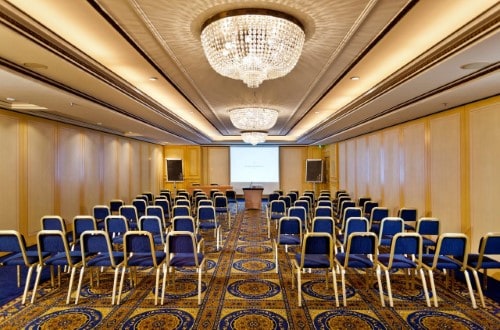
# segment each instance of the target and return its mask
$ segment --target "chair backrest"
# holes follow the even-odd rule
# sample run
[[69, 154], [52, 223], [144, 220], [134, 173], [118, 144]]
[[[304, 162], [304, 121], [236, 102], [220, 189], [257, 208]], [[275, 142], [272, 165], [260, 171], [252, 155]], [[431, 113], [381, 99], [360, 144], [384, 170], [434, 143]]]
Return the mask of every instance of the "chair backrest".
[[398, 233], [404, 232], [404, 220], [398, 217], [387, 217], [382, 219], [380, 227], [379, 236], [378, 236], [380, 240], [383, 237], [388, 235], [393, 236]]
[[348, 195], [340, 195], [337, 200], [337, 205], [334, 206], [338, 209], [336, 210], [339, 210], [341, 208], [342, 204], [344, 201], [348, 201], [351, 200], [350, 196]]
[[117, 236], [115, 235], [123, 234], [129, 230], [128, 223], [127, 219], [123, 216], [119, 215], [111, 215], [105, 218], [105, 231], [112, 237]]
[[124, 201], [120, 199], [113, 199], [109, 201], [110, 212], [113, 213], [118, 213], [120, 208], [120, 207], [124, 205]]
[[399, 255], [410, 255], [418, 261], [420, 265], [422, 256], [423, 246], [422, 236], [420, 234], [413, 232], [402, 232], [396, 234], [393, 238], [391, 242], [390, 253], [390, 257], [388, 265], [389, 268], [392, 268], [392, 264], [395, 257]]
[[342, 202], [339, 209], [338, 210], [337, 217], [340, 218], [343, 214], [345, 209], [351, 207], [356, 207], [356, 203], [352, 200], [348, 199], [350, 200], [346, 200], [342, 201]]
[[303, 240], [300, 267], [303, 268], [305, 259], [307, 256], [316, 255], [327, 255], [330, 261], [329, 265], [331, 268], [333, 264], [334, 242], [332, 235], [322, 232], [312, 232], [305, 234]]
[[290, 197], [286, 195], [284, 197], [283, 195], [279, 197], [279, 199], [284, 201], [285, 203], [286, 208], [288, 208], [292, 205], [291, 203], [291, 199]]
[[196, 245], [196, 238], [192, 232], [184, 231], [172, 231], [168, 233], [166, 241], [166, 252], [167, 256], [178, 254], [182, 254], [184, 259], [190, 253], [194, 264], [193, 266], [199, 267], [198, 255]]
[[291, 217], [296, 217], [300, 218], [303, 223], [305, 223], [307, 219], [307, 212], [304, 206], [293, 206], [288, 209], [287, 215]]
[[190, 207], [189, 207], [185, 205], [175, 205], [172, 209], [172, 217], [180, 216], [181, 215], [186, 216], [190, 216], [191, 214]]
[[270, 203], [275, 200], [278, 200], [280, 196], [280, 194], [276, 192], [275, 192], [268, 194], [268, 203]]
[[[378, 254], [378, 239], [376, 234], [372, 232], [366, 231], [368, 232], [354, 232], [347, 236], [347, 243], [345, 251], [347, 256], [354, 254], [372, 255], [375, 261]], [[350, 258], [346, 257], [346, 264]]]
[[154, 196], [152, 192], [144, 192], [141, 194], [147, 197], [150, 204], [154, 202]]
[[328, 199], [319, 199], [317, 203], [317, 206], [324, 206], [332, 208], [333, 206], [332, 201]]
[[281, 200], [277, 199], [279, 200], [273, 200], [270, 205], [270, 212], [273, 213], [281, 213], [284, 215], [286, 211], [286, 205], [285, 201]]
[[295, 201], [294, 206], [297, 207], [302, 207], [306, 210], [306, 214], [308, 214], [310, 209], [310, 205], [308, 200], [304, 199], [299, 199]]
[[72, 260], [69, 255], [69, 251], [70, 251], [68, 243], [63, 232], [59, 230], [40, 230], [37, 235], [37, 245], [39, 257], [39, 260], [43, 260], [44, 252], [54, 255], [58, 253], [65, 253], [66, 257], [66, 264], [72, 266], [73, 264]]
[[161, 219], [162, 223], [164, 222], [165, 218], [164, 214], [163, 209], [161, 206], [157, 205], [149, 205], [151, 206], [147, 206], [145, 215], [150, 216], [156, 216]]
[[421, 235], [436, 235], [436, 236], [440, 234], [440, 223], [438, 218], [428, 217], [421, 217], [417, 222], [416, 228], [416, 232], [420, 234]]
[[223, 208], [227, 208], [228, 206], [228, 200], [226, 196], [224, 195], [218, 195], [220, 196], [215, 196], [214, 201], [214, 205], [216, 209]]
[[203, 205], [199, 207], [198, 208], [197, 213], [197, 217], [199, 221], [216, 221], [217, 219], [215, 208], [216, 207], [211, 206]]
[[372, 209], [379, 206], [378, 203], [378, 202], [370, 200], [364, 203], [363, 212], [365, 215], [366, 216], [370, 217], [372, 212]]
[[370, 223], [379, 222], [383, 219], [387, 217], [389, 217], [389, 209], [386, 207], [377, 207], [379, 206], [372, 208], [370, 218]]
[[129, 257], [134, 255], [151, 256], [150, 260], [152, 265], [157, 268], [158, 264], [155, 252], [155, 247], [153, 237], [151, 233], [146, 231], [138, 230], [136, 231], [129, 231], [124, 234], [124, 251], [125, 259], [124, 263], [125, 267], [128, 265]]
[[146, 231], [150, 232], [154, 237], [159, 237], [161, 238], [161, 242], [164, 243], [164, 235], [163, 226], [162, 222], [160, 218], [156, 216], [142, 216], [139, 220], [139, 230]]
[[413, 221], [413, 222], [417, 221], [417, 209], [415, 208], [405, 207], [398, 209], [398, 214], [397, 216], [401, 218], [405, 221]]
[[194, 218], [190, 216], [177, 216], [172, 219], [172, 227], [173, 231], [188, 231], [194, 233], [196, 232], [196, 227]]
[[236, 201], [236, 191], [231, 189], [227, 189], [229, 190], [226, 190], [225, 195], [227, 198], [229, 202], [233, 202]]
[[[109, 256], [110, 265], [113, 267], [116, 267], [115, 258], [111, 257], [113, 255], [113, 251], [111, 242], [108, 234], [101, 230], [89, 230], [82, 233], [81, 238], [81, 247], [82, 255], [92, 254], [96, 254], [98, 253], [102, 255], [105, 254]], [[82, 258], [85, 265], [87, 264], [87, 258]]]
[[298, 235], [302, 236], [302, 230], [301, 219], [297, 217], [291, 216], [284, 216], [279, 220], [278, 227], [278, 234], [281, 235]]
[[55, 215], [46, 215], [41, 217], [41, 229], [44, 230], [58, 230], [63, 232], [66, 233], [66, 226], [65, 222], [62, 218], [61, 216]]
[[312, 225], [312, 232], [323, 232], [328, 233], [333, 236], [334, 236], [335, 224], [333, 218], [334, 217], [326, 216], [318, 216], [313, 218]]
[[500, 255], [500, 232], [490, 232], [481, 237], [479, 245], [479, 253], [485, 255]]
[[138, 221], [138, 213], [136, 207], [133, 205], [124, 205], [120, 207], [119, 214], [123, 216], [129, 221], [134, 221], [134, 222]]
[[333, 217], [333, 211], [331, 207], [325, 206], [317, 206], [314, 211], [314, 215], [317, 217]]
[[156, 199], [154, 203], [154, 205], [162, 207], [164, 216], [164, 218], [170, 218], [171, 214], [170, 205], [170, 201], [168, 200]]
[[97, 220], [95, 221], [100, 221], [104, 220], [107, 216], [111, 214], [111, 211], [109, 206], [105, 205], [95, 205], [93, 208], [93, 217]]
[[73, 242], [75, 242], [80, 239], [81, 234], [85, 231], [88, 230], [97, 230], [97, 225], [96, 221], [94, 217], [89, 215], [78, 215], [73, 218]]
[[358, 198], [358, 204], [357, 206], [363, 209], [364, 207], [365, 202], [369, 201], [372, 199], [369, 197], [362, 197]]
[[214, 204], [212, 200], [207, 198], [203, 199], [200, 199], [198, 202], [197, 207], [202, 206], [213, 206]]
[[350, 217], [346, 219], [346, 221], [344, 231], [345, 238], [346, 237], [355, 232], [367, 232], [369, 228], [369, 220], [364, 217]]
[[287, 197], [288, 196], [290, 197], [291, 205], [293, 205], [297, 199], [298, 198], [298, 194], [295, 192], [291, 191], [287, 193]]
[[462, 233], [444, 233], [439, 235], [436, 245], [432, 267], [434, 268], [438, 267], [439, 259], [440, 256], [450, 256], [457, 260], [462, 261], [462, 269], [466, 269], [465, 268], [467, 264], [468, 248], [468, 236]]
[[186, 200], [187, 198], [189, 201], [189, 192], [187, 192], [189, 191], [179, 190], [177, 194], [179, 196], [184, 196]]
[[26, 255], [26, 244], [24, 236], [16, 230], [0, 230], [0, 252], [21, 253], [24, 261], [25, 265], [29, 265], [30, 263]]
[[191, 207], [191, 204], [189, 200], [187, 199], [178, 199], [177, 201], [176, 199], [176, 204], [174, 205], [179, 206], [186, 206]]
[[346, 194], [348, 195], [346, 191], [347, 190], [337, 190], [335, 193], [335, 198], [337, 198], [342, 194]]
[[349, 207], [345, 208], [342, 216], [341, 221], [345, 223], [345, 222], [348, 218], [355, 217], [361, 217], [363, 216], [362, 211], [359, 207]]

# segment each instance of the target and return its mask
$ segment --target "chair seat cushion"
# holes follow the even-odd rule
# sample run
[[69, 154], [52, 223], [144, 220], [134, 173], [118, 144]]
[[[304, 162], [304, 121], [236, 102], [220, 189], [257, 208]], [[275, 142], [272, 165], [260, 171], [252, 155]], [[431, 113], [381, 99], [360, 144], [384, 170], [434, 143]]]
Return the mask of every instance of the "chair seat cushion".
[[[330, 268], [330, 261], [328, 255], [324, 254], [306, 254], [304, 258], [304, 263], [303, 267], [306, 268]], [[302, 255], [301, 253], [297, 253], [295, 257], [295, 259], [298, 265], [300, 265], [301, 261]]]
[[[371, 268], [373, 267], [373, 263], [366, 255], [350, 254], [348, 263], [347, 267], [352, 268]], [[336, 256], [337, 261], [342, 265], [345, 265], [346, 253], [338, 253]]]
[[[397, 269], [402, 269], [415, 268], [418, 266], [417, 265], [414, 261], [407, 257], [403, 255], [395, 255], [393, 260], [392, 267], [392, 268]], [[380, 254], [378, 257], [378, 262], [383, 265], [387, 267], [389, 263], [391, 255], [389, 254]]]
[[121, 263], [124, 259], [124, 254], [123, 252], [115, 251], [116, 252], [112, 252], [111, 257], [109, 253], [100, 253], [94, 256], [90, 259], [87, 261], [87, 265], [90, 266], [110, 266], [112, 265], [110, 257], [114, 258], [115, 264], [116, 265]]
[[[170, 266], [179, 267], [192, 267], [197, 266], [195, 262], [194, 255], [193, 253], [176, 253], [170, 260]], [[197, 253], [198, 261], [200, 265], [202, 261], [204, 257], [205, 256], [201, 253]]]
[[[140, 253], [134, 252], [132, 256], [128, 258], [128, 265], [131, 266], [150, 267], [154, 266], [153, 259], [152, 261], [151, 253]], [[166, 257], [166, 253], [162, 251], [155, 251], [156, 260], [157, 264], [160, 264]]]
[[[491, 258], [487, 256], [483, 256], [482, 265], [478, 268], [482, 269], [496, 269], [496, 268], [500, 269], [500, 261]], [[467, 264], [473, 268], [477, 268], [479, 259], [479, 254], [469, 254]]]
[[280, 234], [278, 239], [278, 243], [284, 245], [299, 245], [301, 242], [300, 237], [299, 235], [287, 234]]
[[[459, 261], [457, 261], [447, 256], [439, 256], [438, 259], [436, 266], [437, 269], [447, 269], [458, 270], [462, 267]], [[422, 257], [422, 263], [430, 267], [433, 265], [434, 258], [434, 254], [423, 254]]]

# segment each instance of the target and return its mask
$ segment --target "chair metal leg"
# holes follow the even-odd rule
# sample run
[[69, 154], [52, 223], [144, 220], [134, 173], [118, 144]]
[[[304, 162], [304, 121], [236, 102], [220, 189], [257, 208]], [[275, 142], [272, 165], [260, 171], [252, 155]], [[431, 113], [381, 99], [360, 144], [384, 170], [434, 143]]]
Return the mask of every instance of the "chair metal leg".
[[470, 280], [470, 278], [467, 270], [464, 270], [465, 280], [466, 278], [467, 285], [469, 292], [472, 305], [474, 309], [477, 309], [477, 306], [474, 294]]
[[331, 272], [332, 270], [332, 278], [334, 290], [335, 297], [336, 307], [339, 307], [338, 292], [337, 285], [336, 274], [335, 267], [332, 267]]
[[430, 270], [428, 271], [430, 280], [431, 288], [433, 296], [434, 304], [435, 307], [438, 307], [438, 302], [437, 297], [434, 280], [433, 274], [432, 270]]
[[430, 307], [431, 307], [428, 291], [426, 282], [425, 277], [425, 273], [421, 267], [420, 270], [420, 277], [421, 275], [422, 284], [426, 301], [427, 306]]

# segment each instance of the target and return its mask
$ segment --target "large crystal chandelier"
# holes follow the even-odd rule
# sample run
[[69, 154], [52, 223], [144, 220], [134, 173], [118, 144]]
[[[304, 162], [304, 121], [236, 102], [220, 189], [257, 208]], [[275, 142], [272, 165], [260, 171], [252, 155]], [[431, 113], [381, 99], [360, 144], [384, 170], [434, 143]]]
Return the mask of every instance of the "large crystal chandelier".
[[257, 107], [248, 107], [242, 108], [233, 109], [229, 111], [230, 120], [235, 127], [244, 130], [268, 130], [275, 125], [278, 115], [278, 111], [274, 109], [265, 108]]
[[210, 64], [218, 74], [231, 78], [241, 80], [250, 88], [256, 88], [265, 80], [274, 79], [288, 74], [295, 66], [300, 56], [305, 38], [305, 34], [301, 24], [297, 19], [284, 13], [265, 9], [237, 9], [218, 14], [205, 22], [202, 28], [201, 39], [205, 54]]
[[242, 133], [241, 131], [241, 136], [244, 142], [247, 143], [254, 145], [265, 142], [267, 134], [266, 132], [262, 131], [243, 131]]

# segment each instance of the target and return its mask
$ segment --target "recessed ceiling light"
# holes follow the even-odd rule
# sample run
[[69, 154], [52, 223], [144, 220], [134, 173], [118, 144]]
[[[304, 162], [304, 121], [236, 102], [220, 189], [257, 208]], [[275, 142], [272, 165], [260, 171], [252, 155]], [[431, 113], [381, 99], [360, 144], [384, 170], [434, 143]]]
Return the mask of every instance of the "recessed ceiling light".
[[28, 63], [23, 63], [23, 66], [30, 69], [48, 69], [48, 66], [43, 64], [38, 63], [26, 62]]
[[16, 99], [11, 97], [7, 97], [6, 100], [10, 102], [14, 102]]
[[468, 63], [461, 66], [459, 67], [462, 69], [470, 70], [474, 70], [481, 69], [490, 65], [492, 63], [486, 62], [471, 62], [473, 63]]
[[156, 77], [150, 77], [149, 80], [152, 81], [156, 81], [159, 79]]
[[356, 81], [354, 80], [358, 80], [361, 78], [358, 76], [353, 76], [349, 79]]

